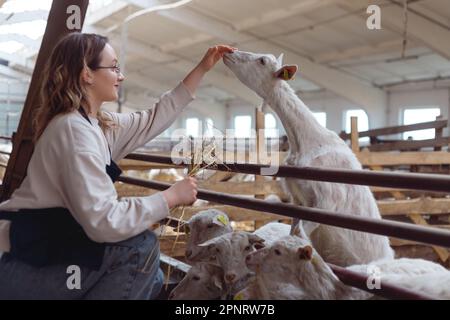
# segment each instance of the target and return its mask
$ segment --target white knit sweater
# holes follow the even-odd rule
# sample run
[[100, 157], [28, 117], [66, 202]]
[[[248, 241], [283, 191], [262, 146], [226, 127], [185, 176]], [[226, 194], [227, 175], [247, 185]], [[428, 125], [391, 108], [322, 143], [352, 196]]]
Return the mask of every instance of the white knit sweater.
[[[67, 208], [92, 240], [99, 242], [118, 242], [139, 234], [156, 222], [166, 217], [169, 212], [168, 206], [163, 196], [159, 193], [150, 196], [122, 198], [118, 200], [117, 193], [111, 180], [105, 171], [105, 166], [110, 163], [109, 144], [113, 160], [117, 162], [131, 152], [140, 147], [169, 127], [186, 105], [194, 99], [192, 95], [182, 82], [176, 88], [163, 94], [158, 102], [147, 111], [124, 114], [108, 113], [120, 126], [116, 129], [103, 133], [96, 118], [91, 118], [92, 125], [77, 112], [57, 116], [48, 125], [36, 145], [27, 170], [27, 175], [21, 185], [12, 195], [10, 199], [0, 204], [0, 210], [9, 211], [16, 211], [20, 209], [37, 208], [63, 207]], [[9, 236], [10, 221], [0, 221], [0, 252], [8, 252], [10, 247]]]

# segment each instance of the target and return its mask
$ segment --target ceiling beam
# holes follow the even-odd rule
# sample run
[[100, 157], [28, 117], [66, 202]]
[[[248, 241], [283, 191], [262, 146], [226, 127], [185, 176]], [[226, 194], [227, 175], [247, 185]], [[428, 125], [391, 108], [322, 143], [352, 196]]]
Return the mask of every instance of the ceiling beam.
[[[300, 14], [306, 14], [310, 12], [339, 2], [341, 0], [323, 0], [319, 1], [313, 0], [305, 0], [291, 6], [288, 8], [284, 8], [268, 11], [257, 17], [252, 17], [237, 23], [231, 26], [233, 30], [240, 31], [279, 21]], [[171, 52], [215, 39], [216, 37], [206, 33], [199, 33], [198, 34], [158, 46], [164, 52]], [[145, 8], [161, 4], [159, 0], [124, 0], [138, 7]]]
[[143, 89], [148, 92], [149, 92], [156, 97], [160, 95], [164, 92], [170, 89], [170, 86], [163, 85], [160, 81], [156, 81], [150, 78], [134, 72], [135, 73], [131, 73], [125, 77], [125, 81]]
[[[216, 87], [224, 90], [230, 93], [236, 97], [252, 105], [258, 105], [261, 103], [261, 99], [254, 93], [242, 85], [232, 77], [227, 76], [217, 71], [211, 70], [205, 75], [204, 82], [211, 84]], [[194, 67], [194, 63], [188, 60], [180, 60], [180, 61], [171, 63], [167, 65], [168, 68], [176, 71], [182, 74], [186, 74]], [[149, 50], [146, 51], [134, 52], [132, 53], [136, 54], [140, 54], [141, 57], [153, 60], [154, 57], [149, 54]], [[138, 82], [148, 78], [141, 75], [140, 80], [139, 78]], [[130, 52], [132, 49], [132, 44], [129, 40], [129, 45]], [[142, 48], [142, 43], [138, 47]], [[158, 88], [153, 86], [150, 88]], [[147, 83], [152, 80], [149, 79]], [[169, 88], [165, 88], [166, 91]], [[133, 78], [134, 74], [131, 75]]]
[[35, 20], [47, 20], [48, 16], [48, 11], [46, 10], [35, 10], [33, 11], [28, 11], [13, 13], [0, 13], [0, 25], [5, 25], [18, 23], [27, 22]]
[[238, 31], [248, 30], [248, 29], [275, 22], [279, 21], [298, 15], [306, 14], [315, 10], [319, 9], [335, 4], [338, 0], [323, 0], [319, 1], [315, 0], [303, 0], [305, 1], [300, 1], [295, 4], [288, 7], [278, 9], [266, 12], [258, 16], [254, 16], [239, 22], [235, 24], [233, 24], [233, 28]]
[[10, 67], [15, 68], [17, 67], [23, 70], [27, 73], [31, 73], [34, 68], [34, 63], [31, 61], [20, 56], [0, 51], [0, 59], [2, 59], [8, 61], [9, 68]]
[[[385, 53], [400, 52], [402, 47], [402, 43], [400, 39], [396, 39], [369, 45], [357, 46], [348, 48], [343, 50], [327, 52], [322, 53], [314, 56], [314, 61], [318, 63], [324, 64], [329, 63], [356, 58], [367, 57], [365, 56], [372, 55], [381, 54]], [[420, 47], [415, 43], [411, 43], [411, 41], [408, 45], [408, 49]]]
[[2, 65], [0, 65], [0, 74], [3, 78], [4, 77], [11, 79], [24, 81], [28, 81], [30, 80], [30, 76], [29, 74], [18, 71], [15, 70], [9, 67]]
[[214, 19], [198, 13], [188, 8], [183, 7], [174, 10], [158, 12], [158, 14], [210, 34], [219, 39], [223, 39], [228, 42], [233, 43], [245, 42], [249, 40], [256, 41], [249, 45], [243, 45], [238, 47], [241, 49], [274, 54], [284, 52], [287, 60], [299, 64], [301, 73], [309, 80], [371, 111], [385, 109], [387, 102], [387, 95], [381, 90], [376, 88], [369, 84], [361, 82], [359, 79], [337, 70], [315, 63], [280, 44], [276, 43], [272, 40], [264, 41], [260, 41], [251, 34], [238, 32], [228, 25]]
[[[132, 83], [133, 85], [143, 89], [147, 92], [150, 92], [154, 98], [158, 98], [165, 92], [173, 88], [167, 84], [163, 84], [159, 81], [157, 81], [136, 73], [133, 73], [126, 77], [127, 82]], [[204, 101], [201, 99], [196, 99], [189, 104], [189, 108], [198, 112], [206, 117], [208, 113], [209, 108], [212, 108], [216, 109], [221, 108], [225, 108], [225, 105], [219, 103], [214, 101]], [[137, 107], [140, 109], [144, 109], [148, 108], [148, 104], [143, 104], [142, 107]], [[150, 98], [146, 97], [144, 98], [148, 100]], [[125, 103], [126, 106], [126, 100]]]
[[[167, 68], [177, 71], [183, 74], [187, 74], [194, 66], [196, 62], [163, 52], [159, 48], [151, 46], [135, 39], [127, 39], [127, 52], [156, 63], [167, 63]], [[254, 93], [236, 81], [234, 77], [230, 77], [215, 70], [210, 70], [205, 77], [204, 81], [217, 87], [223, 89], [244, 101], [253, 105], [260, 105], [260, 98]], [[120, 35], [115, 33], [108, 35], [111, 42], [116, 48], [120, 48], [121, 43], [121, 39]], [[102, 28], [90, 26], [87, 30], [105, 35], [105, 31]]]
[[85, 26], [88, 25], [95, 24], [116, 13], [121, 11], [129, 6], [129, 3], [126, 1], [115, 1], [117, 2], [113, 2], [94, 11], [88, 11], [88, 15], [87, 17]]
[[[434, 51], [447, 59], [450, 59], [450, 36], [450, 32], [449, 28], [445, 28], [439, 24], [429, 20], [415, 11], [410, 10], [408, 13], [408, 36], [413, 39], [422, 43]], [[404, 28], [403, 21], [403, 9], [400, 1], [395, 1], [396, 4], [381, 7], [381, 27], [385, 26], [398, 32], [401, 34]], [[354, 10], [358, 8], [364, 8], [375, 2], [372, 0], [340, 0], [342, 1], [340, 6], [349, 10]], [[365, 20], [367, 17], [365, 11], [361, 10], [362, 16]]]
[[17, 33], [9, 33], [5, 34], [0, 34], [0, 42], [14, 41], [18, 42], [22, 44], [28, 49], [34, 50], [38, 51], [40, 46], [41, 40], [41, 39], [36, 40], [29, 37], [25, 35]]

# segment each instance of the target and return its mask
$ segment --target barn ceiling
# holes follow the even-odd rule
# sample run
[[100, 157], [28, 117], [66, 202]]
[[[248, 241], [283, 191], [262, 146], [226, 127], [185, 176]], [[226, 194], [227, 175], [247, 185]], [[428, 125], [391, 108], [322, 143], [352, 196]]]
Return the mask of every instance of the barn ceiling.
[[[406, 51], [402, 58], [402, 43], [404, 36], [404, 19], [403, 0], [366, 1], [357, 0], [194, 0], [180, 8], [143, 14], [127, 23], [127, 48], [122, 47], [121, 34], [126, 17], [145, 8], [176, 1], [136, 0], [91, 0], [84, 31], [97, 32], [108, 35], [119, 56], [124, 59], [127, 81], [126, 87], [135, 90], [140, 88], [148, 94], [157, 95], [162, 91], [174, 86], [200, 59], [209, 46], [220, 43], [231, 44], [243, 50], [285, 55], [285, 62], [298, 64], [301, 72], [291, 84], [298, 92], [328, 91], [368, 108], [383, 105], [386, 97], [385, 86], [409, 81], [450, 78], [450, 8], [448, 0], [409, 0]], [[0, 58], [16, 71], [26, 72], [31, 69], [42, 37], [51, 1], [8, 0], [0, 10]], [[222, 63], [206, 76], [197, 97], [207, 100], [211, 99], [224, 103], [230, 100], [237, 100], [254, 105], [260, 100], [251, 92], [235, 80]], [[378, 4], [381, 9], [381, 30], [369, 30], [366, 26], [368, 4]], [[33, 27], [25, 28], [26, 22]]]

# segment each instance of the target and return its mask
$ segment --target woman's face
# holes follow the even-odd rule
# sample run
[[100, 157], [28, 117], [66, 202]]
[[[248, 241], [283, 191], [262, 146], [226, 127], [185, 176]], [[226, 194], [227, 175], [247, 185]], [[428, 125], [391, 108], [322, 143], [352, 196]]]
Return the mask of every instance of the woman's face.
[[113, 48], [107, 43], [101, 53], [101, 56], [99, 68], [93, 71], [93, 80], [91, 88], [97, 99], [103, 102], [112, 101], [116, 101], [118, 98], [119, 86], [120, 82], [124, 80], [124, 77], [122, 73], [118, 73], [116, 68], [113, 67], [119, 67], [117, 57], [115, 52]]

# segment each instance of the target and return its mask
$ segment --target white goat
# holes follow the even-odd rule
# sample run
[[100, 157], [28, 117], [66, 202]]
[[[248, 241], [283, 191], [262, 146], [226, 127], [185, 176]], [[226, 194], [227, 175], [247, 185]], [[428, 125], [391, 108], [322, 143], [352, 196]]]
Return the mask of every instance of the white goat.
[[197, 213], [188, 221], [189, 235], [186, 247], [186, 258], [191, 262], [195, 263], [180, 283], [171, 292], [169, 299], [180, 300], [192, 299], [193, 300], [199, 300], [220, 298], [224, 294], [223, 271], [221, 267], [210, 263], [198, 262], [198, 253], [203, 249], [198, 247], [199, 244], [211, 239], [233, 231], [230, 224], [228, 216], [224, 212], [214, 209], [209, 209]]
[[[307, 107], [299, 98], [285, 80], [292, 79], [298, 67], [294, 65], [282, 65], [282, 55], [277, 59], [272, 55], [236, 51], [224, 55], [224, 62], [238, 78], [243, 83], [258, 94], [263, 99], [265, 104], [270, 105], [280, 118], [286, 131], [290, 147], [289, 154], [285, 160], [286, 165], [302, 167], [308, 166], [353, 169], [362, 169], [361, 165], [348, 146], [333, 132], [321, 126]], [[310, 222], [305, 222], [304, 227], [314, 246], [327, 262], [343, 266], [366, 263], [383, 258], [393, 258], [394, 256], [387, 237], [322, 225]], [[368, 186], [362, 186], [312, 181], [289, 178], [285, 178], [284, 184], [294, 203], [305, 206], [329, 210], [338, 213], [345, 213], [377, 219], [381, 219], [375, 200]]]
[[[309, 241], [295, 236], [287, 236], [273, 243], [273, 245], [249, 254], [246, 259], [247, 266], [256, 273], [255, 281], [245, 289], [236, 295], [235, 299], [296, 299], [300, 297], [304, 299], [367, 299], [373, 297], [370, 293], [344, 285], [334, 274], [330, 268], [313, 248]], [[450, 271], [435, 263], [420, 259], [405, 259], [383, 260], [373, 262], [368, 265], [362, 265], [346, 267], [350, 270], [371, 275], [376, 275], [382, 287], [384, 282], [393, 284], [438, 298], [448, 298], [450, 294]]]
[[279, 239], [284, 236], [289, 235], [290, 230], [290, 226], [286, 224], [282, 223], [275, 222], [271, 222], [262, 226], [258, 229], [252, 233], [256, 235], [263, 239], [264, 239], [264, 246], [268, 246], [272, 245], [273, 242]]
[[223, 271], [221, 267], [208, 263], [199, 262], [192, 266], [181, 282], [174, 288], [169, 296], [169, 299], [178, 300], [205, 300], [221, 298], [224, 292]]
[[201, 248], [197, 256], [201, 261], [218, 264], [224, 271], [224, 279], [228, 289], [231, 291], [238, 283], [246, 281], [252, 274], [245, 264], [245, 256], [255, 250], [255, 245], [262, 248], [264, 240], [258, 236], [248, 232], [242, 231], [235, 231], [209, 240], [199, 245]]
[[237, 289], [242, 287], [247, 284], [248, 279], [254, 274], [246, 267], [245, 260], [247, 255], [257, 249], [264, 247], [266, 243], [271, 244], [277, 239], [281, 237], [289, 234], [290, 227], [284, 223], [272, 222], [261, 227], [253, 233], [241, 231], [237, 231], [220, 236], [207, 241], [198, 246], [202, 248], [198, 255], [199, 259], [213, 263], [217, 263], [224, 271], [224, 277], [226, 286], [229, 292], [236, 292]]
[[227, 214], [217, 209], [209, 209], [207, 210], [201, 211], [196, 214], [188, 221], [189, 235], [186, 246], [186, 258], [191, 262], [197, 261], [197, 255], [201, 249], [197, 246], [206, 241], [211, 239], [233, 231]]
[[[314, 249], [308, 240], [305, 240], [295, 236], [286, 236], [274, 242], [271, 246], [249, 254], [246, 258], [246, 263], [250, 270], [256, 272], [256, 278], [250, 289], [244, 290], [241, 295], [237, 294], [237, 298], [248, 297], [250, 291], [257, 295], [250, 298], [259, 299], [297, 299], [333, 299], [365, 299], [371, 296], [368, 293], [345, 285], [336, 277], [330, 268]], [[289, 292], [283, 292], [287, 284], [291, 285], [287, 287]]]
[[[247, 281], [252, 274], [245, 266], [245, 255], [257, 248], [263, 247], [262, 242], [270, 244], [281, 236], [289, 234], [290, 227], [285, 224], [274, 222], [266, 224], [252, 234], [245, 232], [225, 233], [216, 237], [212, 237], [219, 229], [216, 227], [209, 229], [205, 227], [211, 223], [211, 216], [216, 217], [209, 210], [196, 215], [195, 233], [200, 232], [204, 238], [210, 236], [211, 240], [200, 245], [200, 250], [196, 252], [195, 260], [203, 259], [207, 262], [196, 262], [187, 274], [175, 289], [171, 292], [171, 299], [191, 299], [196, 300], [207, 299], [224, 298], [229, 292], [234, 293], [247, 285]], [[228, 280], [224, 280], [224, 271], [229, 273]], [[213, 231], [204, 233], [205, 230]], [[213, 268], [209, 266], [215, 264]]]
[[283, 202], [279, 195], [275, 194], [268, 194], [265, 198], [264, 200], [270, 203], [279, 203]]

